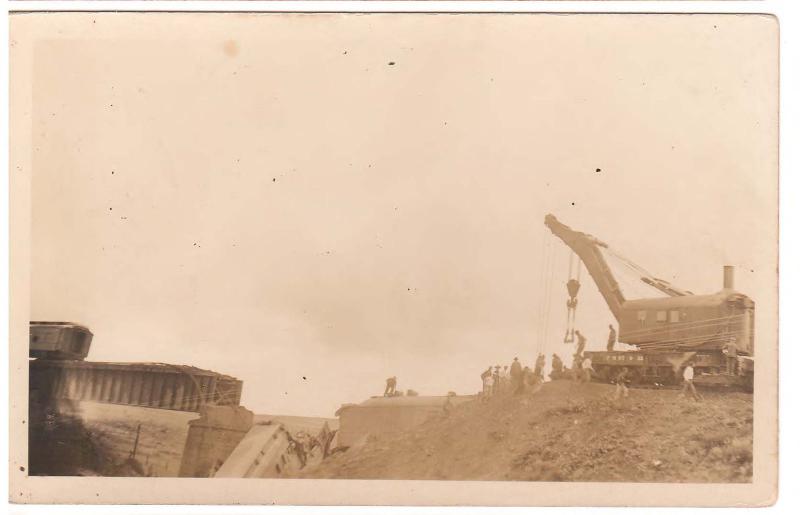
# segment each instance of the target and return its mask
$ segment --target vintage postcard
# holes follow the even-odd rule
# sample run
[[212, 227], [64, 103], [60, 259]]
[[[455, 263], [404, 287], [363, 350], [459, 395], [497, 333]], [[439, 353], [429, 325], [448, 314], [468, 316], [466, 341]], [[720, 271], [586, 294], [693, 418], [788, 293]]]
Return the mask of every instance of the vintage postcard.
[[769, 15], [475, 14], [14, 13], [10, 24], [11, 338], [11, 503], [93, 503], [761, 506], [777, 497], [778, 149], [778, 22]]

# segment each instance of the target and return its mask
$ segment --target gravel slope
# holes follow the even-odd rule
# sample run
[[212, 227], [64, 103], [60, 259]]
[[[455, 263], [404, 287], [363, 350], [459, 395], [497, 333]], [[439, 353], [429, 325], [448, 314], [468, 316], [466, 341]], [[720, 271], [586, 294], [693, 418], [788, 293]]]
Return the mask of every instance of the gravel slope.
[[315, 469], [305, 471], [301, 477], [327, 478], [576, 481], [699, 482], [750, 482], [752, 475], [752, 394], [707, 392], [700, 403], [681, 398], [676, 390], [631, 390], [630, 397], [619, 402], [612, 401], [614, 387], [606, 384], [577, 384], [567, 381], [546, 382], [537, 393], [518, 397], [493, 398], [488, 402], [474, 401], [457, 407], [448, 414], [434, 417], [413, 431], [396, 435], [373, 436], [363, 445], [332, 456]]

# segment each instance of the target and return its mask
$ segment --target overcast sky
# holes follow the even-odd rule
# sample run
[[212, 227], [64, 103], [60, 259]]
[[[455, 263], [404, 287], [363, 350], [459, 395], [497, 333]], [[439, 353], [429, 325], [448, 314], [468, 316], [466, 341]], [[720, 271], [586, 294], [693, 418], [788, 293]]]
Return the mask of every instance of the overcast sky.
[[[758, 317], [775, 308], [776, 198], [776, 24], [771, 18], [739, 16], [421, 16], [89, 15], [38, 44], [33, 72], [32, 319], [72, 320], [90, 326], [95, 336], [89, 359], [99, 361], [148, 361], [189, 364], [236, 376], [244, 381], [243, 404], [257, 412], [332, 416], [339, 405], [382, 393], [384, 378], [396, 374], [399, 386], [426, 394], [475, 393], [482, 368], [518, 357], [530, 364], [538, 350], [568, 356], [573, 349], [563, 343], [568, 252], [542, 225], [547, 212], [579, 230], [590, 232], [658, 276], [700, 294], [721, 289], [723, 264], [736, 265], [737, 288], [756, 300], [758, 339], [775, 335]], [[603, 349], [611, 314], [584, 270], [577, 324], [589, 335], [589, 349]], [[554, 276], [551, 299], [545, 300], [543, 276]], [[542, 273], [547, 249], [554, 255], [553, 269]]]

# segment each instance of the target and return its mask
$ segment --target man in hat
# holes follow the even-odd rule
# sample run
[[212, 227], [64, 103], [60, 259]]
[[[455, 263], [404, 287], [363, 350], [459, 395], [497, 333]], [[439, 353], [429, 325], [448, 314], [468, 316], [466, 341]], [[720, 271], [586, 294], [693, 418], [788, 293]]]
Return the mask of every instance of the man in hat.
[[552, 370], [550, 374], [551, 379], [555, 379], [559, 377], [563, 372], [563, 363], [561, 359], [557, 354], [553, 353], [551, 360], [552, 364]]
[[522, 388], [521, 390], [523, 394], [528, 391], [530, 387], [534, 385], [534, 374], [530, 367], [525, 366], [522, 371]]
[[509, 366], [505, 365], [501, 373], [500, 378], [500, 388], [502, 392], [506, 393], [509, 391], [511, 379], [510, 374]]
[[511, 379], [513, 391], [515, 395], [522, 393], [522, 367], [517, 357], [515, 357], [511, 365], [510, 372]]
[[534, 370], [533, 372], [535, 377], [539, 380], [543, 381], [544, 377], [545, 358], [544, 354], [540, 353], [537, 358], [535, 364]]
[[580, 382], [591, 382], [592, 372], [594, 372], [592, 364], [591, 358], [587, 356], [582, 360], [581, 365], [581, 373]]
[[607, 344], [607, 351], [609, 352], [613, 351], [617, 339], [617, 335], [616, 331], [613, 326], [614, 325], [609, 324], [609, 332]]
[[384, 393], [384, 397], [391, 397], [395, 395], [396, 388], [397, 382], [397, 378], [394, 376], [386, 379], [386, 385]]
[[492, 371], [492, 367], [490, 366], [481, 374], [482, 386], [482, 395], [484, 398], [491, 395], [493, 386]]
[[574, 331], [578, 339], [576, 354], [578, 358], [582, 357], [583, 352], [586, 345], [587, 341], [586, 337], [578, 330]]
[[494, 367], [494, 371], [492, 375], [493, 384], [492, 393], [494, 396], [500, 392], [500, 367], [501, 366], [497, 365]]
[[628, 398], [628, 394], [627, 381], [629, 381], [629, 372], [627, 367], [622, 367], [621, 371], [617, 374], [614, 380], [616, 386], [614, 398], [615, 401], [620, 399], [620, 397]]
[[724, 353], [726, 357], [726, 371], [728, 375], [735, 375], [737, 367], [737, 356], [738, 352], [735, 337], [731, 337], [727, 343], [724, 349]]
[[692, 396], [695, 401], [700, 401], [701, 399], [700, 395], [697, 392], [693, 383], [694, 373], [694, 364], [693, 360], [690, 360], [684, 369], [683, 374], [683, 387], [681, 393], [682, 397], [686, 395], [687, 391], [691, 393]]

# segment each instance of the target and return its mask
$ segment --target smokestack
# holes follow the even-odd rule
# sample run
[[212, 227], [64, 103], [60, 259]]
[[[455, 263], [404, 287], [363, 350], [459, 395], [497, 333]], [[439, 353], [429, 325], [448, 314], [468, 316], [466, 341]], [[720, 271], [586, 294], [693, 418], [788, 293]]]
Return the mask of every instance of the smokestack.
[[723, 267], [723, 289], [734, 289], [734, 267], [727, 265]]

